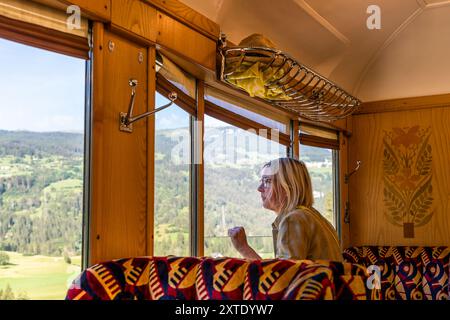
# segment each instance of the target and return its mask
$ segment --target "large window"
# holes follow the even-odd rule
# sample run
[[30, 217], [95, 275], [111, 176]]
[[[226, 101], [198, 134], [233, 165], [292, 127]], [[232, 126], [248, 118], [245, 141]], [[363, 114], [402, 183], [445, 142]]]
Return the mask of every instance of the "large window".
[[[154, 255], [159, 256], [167, 255], [190, 256], [190, 208], [191, 164], [191, 136], [190, 131], [191, 115], [176, 105], [157, 113], [155, 122], [156, 126], [155, 145], [155, 218], [154, 241]], [[156, 92], [156, 105], [160, 106], [170, 102], [167, 98]]]
[[81, 271], [83, 211], [85, 106], [85, 61], [0, 39], [0, 239], [0, 299], [63, 299], [72, 280]]
[[[205, 192], [204, 226], [205, 234], [204, 253], [208, 256], [235, 256], [239, 255], [233, 247], [227, 233], [228, 229], [237, 226], [242, 226], [246, 229], [248, 243], [264, 258], [274, 258], [274, 253], [271, 225], [275, 218], [274, 213], [263, 208], [258, 188], [262, 166], [269, 161], [281, 157], [285, 157], [287, 152], [286, 147], [278, 142], [276, 133], [272, 136], [264, 130], [244, 130], [231, 124], [206, 115], [204, 124], [205, 128], [204, 166]], [[216, 102], [221, 107], [224, 103], [219, 100], [208, 97], [209, 101]], [[254, 119], [258, 119], [254, 113]], [[270, 129], [266, 131], [276, 132]]]

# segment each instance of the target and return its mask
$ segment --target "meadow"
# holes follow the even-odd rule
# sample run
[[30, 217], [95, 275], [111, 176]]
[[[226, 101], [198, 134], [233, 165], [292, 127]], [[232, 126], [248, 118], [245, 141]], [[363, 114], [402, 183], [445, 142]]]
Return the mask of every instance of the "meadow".
[[10, 258], [9, 264], [5, 266], [0, 266], [0, 290], [5, 290], [6, 286], [9, 284], [16, 298], [21, 294], [32, 300], [59, 300], [64, 299], [68, 288], [71, 282], [81, 271], [81, 256], [71, 257], [72, 264], [67, 264], [62, 257], [50, 257], [38, 255], [32, 256], [25, 256], [19, 253], [11, 252], [6, 252]]

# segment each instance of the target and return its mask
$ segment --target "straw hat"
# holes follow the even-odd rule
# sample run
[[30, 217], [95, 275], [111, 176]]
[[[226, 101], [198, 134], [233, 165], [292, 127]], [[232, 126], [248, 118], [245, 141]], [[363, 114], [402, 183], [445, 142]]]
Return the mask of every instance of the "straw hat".
[[246, 47], [265, 47], [275, 49], [276, 47], [274, 43], [269, 39], [263, 35], [255, 33], [249, 36], [242, 40], [239, 44], [239, 46]]

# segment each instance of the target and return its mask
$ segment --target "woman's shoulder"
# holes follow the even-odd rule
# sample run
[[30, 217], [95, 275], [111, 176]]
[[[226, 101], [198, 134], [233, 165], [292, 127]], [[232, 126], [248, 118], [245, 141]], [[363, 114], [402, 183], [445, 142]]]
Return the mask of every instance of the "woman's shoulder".
[[296, 208], [296, 209], [286, 212], [280, 222], [281, 223], [285, 223], [298, 222], [303, 223], [301, 222], [307, 223], [310, 218], [308, 214], [305, 209], [300, 208]]
[[300, 206], [286, 213], [283, 219], [285, 223], [288, 222], [298, 222], [302, 223], [313, 224], [322, 217], [320, 213], [319, 213], [313, 208], [309, 208], [301, 206]]

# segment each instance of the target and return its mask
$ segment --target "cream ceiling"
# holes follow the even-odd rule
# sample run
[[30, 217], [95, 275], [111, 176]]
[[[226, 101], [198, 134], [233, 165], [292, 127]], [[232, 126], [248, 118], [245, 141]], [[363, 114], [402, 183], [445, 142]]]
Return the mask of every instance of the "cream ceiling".
[[[369, 101], [446, 93], [450, 93], [450, 0], [280, 0], [276, 2], [272, 0], [180, 0], [189, 6], [219, 24], [229, 40], [236, 43], [252, 33], [262, 33], [272, 40], [277, 47], [341, 86], [364, 101]], [[365, 24], [370, 14], [366, 12], [369, 5], [378, 5], [381, 10], [381, 29], [369, 30]]]

